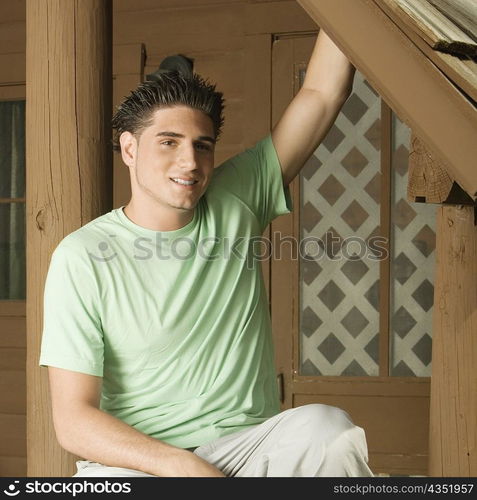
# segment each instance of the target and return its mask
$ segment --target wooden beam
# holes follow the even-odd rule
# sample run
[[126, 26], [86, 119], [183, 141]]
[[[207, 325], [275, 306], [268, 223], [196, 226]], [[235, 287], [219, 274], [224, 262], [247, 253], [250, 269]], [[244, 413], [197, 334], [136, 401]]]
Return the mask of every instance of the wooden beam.
[[425, 144], [416, 136], [412, 134], [411, 141], [411, 150], [409, 156], [409, 170], [407, 192], [407, 201], [414, 202], [441, 203], [445, 201], [451, 190], [453, 181], [442, 166], [438, 162], [433, 159], [431, 154]]
[[111, 163], [110, 130], [112, 83], [111, 61], [112, 19], [111, 0], [27, 0], [27, 39], [26, 62], [27, 97], [26, 123], [27, 145], [26, 157], [27, 231], [27, 440], [28, 476], [70, 476], [75, 472], [74, 457], [66, 452], [58, 445], [52, 425], [47, 370], [38, 366], [42, 329], [43, 287], [52, 251], [63, 237], [98, 216], [111, 209]]
[[413, 43], [387, 16], [373, 0], [355, 0], [347, 3], [344, 9], [342, 1], [330, 0], [297, 0], [319, 26], [326, 31], [348, 56], [351, 61], [381, 95], [402, 120], [424, 141], [450, 174], [473, 198], [477, 198], [477, 178], [475, 171], [477, 164], [477, 142], [475, 138], [477, 127], [477, 113], [475, 108]]
[[456, 477], [477, 477], [477, 369], [477, 289], [476, 285], [477, 267], [477, 228], [474, 224], [474, 207], [439, 207], [437, 225], [436, 270], [434, 304], [430, 423], [430, 449], [429, 474], [433, 476]]

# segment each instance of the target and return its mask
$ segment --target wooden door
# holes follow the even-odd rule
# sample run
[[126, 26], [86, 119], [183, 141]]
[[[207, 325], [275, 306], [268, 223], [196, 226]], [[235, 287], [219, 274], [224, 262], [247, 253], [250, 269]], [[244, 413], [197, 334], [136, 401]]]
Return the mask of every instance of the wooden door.
[[[326, 138], [291, 185], [294, 212], [272, 222], [273, 257], [271, 263], [271, 310], [283, 409], [310, 403], [325, 403], [343, 408], [366, 431], [371, 469], [377, 474], [427, 474], [431, 325], [433, 288], [435, 208], [406, 202], [407, 164], [410, 132], [361, 74], [357, 73], [352, 93]], [[272, 51], [272, 124], [277, 120], [302, 83], [316, 34], [276, 36]]]

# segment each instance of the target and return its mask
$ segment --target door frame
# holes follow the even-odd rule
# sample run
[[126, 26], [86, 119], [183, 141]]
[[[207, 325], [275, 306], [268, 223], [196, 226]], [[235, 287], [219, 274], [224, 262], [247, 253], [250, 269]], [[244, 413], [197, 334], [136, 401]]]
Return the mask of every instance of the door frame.
[[[380, 368], [378, 377], [312, 376], [299, 375], [299, 260], [284, 252], [279, 259], [272, 259], [270, 265], [271, 287], [270, 301], [272, 324], [274, 334], [276, 366], [282, 393], [282, 409], [313, 403], [323, 403], [341, 407], [351, 415], [356, 424], [364, 428], [367, 436], [371, 469], [376, 473], [405, 474], [427, 474], [429, 422], [430, 377], [389, 377], [389, 315], [390, 265], [389, 258], [380, 262], [380, 296], [387, 302], [380, 312], [379, 330], [380, 352]], [[272, 128], [297, 91], [297, 68], [306, 67], [316, 32], [275, 35], [272, 50]], [[382, 173], [382, 190], [389, 194], [382, 205], [380, 226], [381, 234], [389, 243], [390, 227], [391, 126], [392, 110], [383, 102], [381, 117], [382, 127], [381, 165]], [[300, 180], [298, 176], [289, 186], [294, 205], [293, 213], [276, 218], [271, 225], [271, 234], [280, 234], [281, 242], [292, 237], [294, 242], [299, 240], [300, 203]]]

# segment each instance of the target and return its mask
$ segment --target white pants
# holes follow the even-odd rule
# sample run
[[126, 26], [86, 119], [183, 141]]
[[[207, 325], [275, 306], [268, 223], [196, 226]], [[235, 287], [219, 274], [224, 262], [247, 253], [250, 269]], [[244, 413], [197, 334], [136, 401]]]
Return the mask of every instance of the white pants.
[[[347, 413], [336, 407], [318, 404], [310, 404], [286, 410], [258, 425], [220, 438], [195, 449], [194, 453], [217, 467], [227, 476], [244, 477], [368, 477], [373, 475], [367, 464], [367, 447], [364, 430], [354, 425]], [[77, 461], [78, 471], [74, 477], [100, 476], [105, 477], [152, 476], [143, 472], [125, 468], [111, 467], [88, 461]]]

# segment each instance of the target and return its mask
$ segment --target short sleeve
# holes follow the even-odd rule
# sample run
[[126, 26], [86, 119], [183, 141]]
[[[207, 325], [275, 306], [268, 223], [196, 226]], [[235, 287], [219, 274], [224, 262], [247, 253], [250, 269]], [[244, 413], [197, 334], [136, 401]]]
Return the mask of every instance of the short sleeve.
[[233, 157], [217, 168], [213, 184], [219, 185], [224, 189], [232, 192], [251, 208], [259, 220], [262, 230], [276, 217], [291, 212], [293, 207], [289, 189], [284, 187], [281, 169], [278, 157], [270, 134], [253, 147]]
[[98, 306], [99, 305], [97, 286], [87, 254], [83, 257], [78, 249], [70, 248], [62, 242], [53, 252], [45, 284], [44, 295], [44, 313], [40, 360], [40, 366], [52, 366], [97, 376], [103, 376], [104, 343]]

